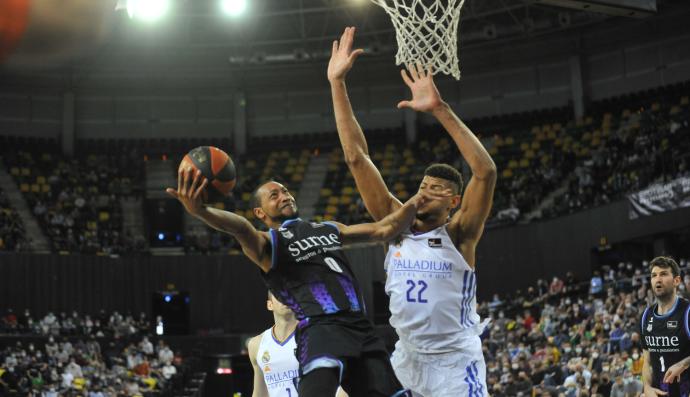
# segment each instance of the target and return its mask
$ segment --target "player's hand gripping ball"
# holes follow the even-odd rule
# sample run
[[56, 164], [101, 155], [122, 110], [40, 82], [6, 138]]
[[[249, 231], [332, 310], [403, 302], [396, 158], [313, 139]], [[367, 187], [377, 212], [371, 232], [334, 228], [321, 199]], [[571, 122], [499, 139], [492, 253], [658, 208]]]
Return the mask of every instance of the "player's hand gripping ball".
[[191, 150], [182, 160], [178, 169], [178, 173], [187, 168], [192, 168], [191, 178], [196, 174], [197, 170], [201, 172], [202, 176], [208, 180], [207, 186], [202, 195], [203, 201], [207, 203], [221, 201], [230, 195], [232, 190], [236, 184], [236, 169], [232, 160], [229, 155], [222, 150], [218, 148], [210, 146], [201, 146]]

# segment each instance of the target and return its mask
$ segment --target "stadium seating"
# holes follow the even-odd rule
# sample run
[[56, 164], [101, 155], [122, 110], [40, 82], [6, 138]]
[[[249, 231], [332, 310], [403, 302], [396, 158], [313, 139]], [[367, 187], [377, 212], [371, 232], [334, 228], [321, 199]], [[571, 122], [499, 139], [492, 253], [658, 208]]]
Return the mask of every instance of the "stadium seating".
[[11, 206], [4, 192], [0, 188], [0, 251], [21, 251], [24, 247], [26, 243], [26, 235], [23, 224], [18, 214]]

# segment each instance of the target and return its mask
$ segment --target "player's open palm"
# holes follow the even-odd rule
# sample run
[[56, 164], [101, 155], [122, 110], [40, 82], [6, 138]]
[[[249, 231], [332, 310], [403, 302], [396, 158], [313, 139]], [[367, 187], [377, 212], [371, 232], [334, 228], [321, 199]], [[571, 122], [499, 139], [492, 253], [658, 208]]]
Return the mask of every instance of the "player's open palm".
[[333, 42], [332, 54], [329, 62], [327, 74], [329, 81], [336, 81], [344, 79], [346, 75], [352, 67], [357, 57], [365, 51], [361, 49], [352, 50], [354, 40], [355, 28], [353, 27], [347, 27], [343, 33], [339, 41], [337, 40]]
[[645, 387], [641, 397], [657, 397], [666, 396], [668, 393], [656, 388], [650, 387]]
[[201, 194], [207, 186], [208, 180], [201, 176], [201, 172], [197, 171], [195, 172], [191, 169], [180, 169], [178, 172], [178, 186], [177, 190], [170, 188], [165, 189], [167, 193], [180, 201], [188, 212], [193, 215], [197, 215], [203, 208], [203, 202]]
[[433, 81], [433, 74], [431, 69], [426, 69], [419, 64], [415, 65], [408, 65], [407, 70], [401, 70], [402, 77], [405, 83], [410, 89], [412, 93], [412, 100], [402, 101], [396, 106], [399, 108], [410, 108], [416, 111], [426, 112], [430, 112], [443, 103], [438, 90]]

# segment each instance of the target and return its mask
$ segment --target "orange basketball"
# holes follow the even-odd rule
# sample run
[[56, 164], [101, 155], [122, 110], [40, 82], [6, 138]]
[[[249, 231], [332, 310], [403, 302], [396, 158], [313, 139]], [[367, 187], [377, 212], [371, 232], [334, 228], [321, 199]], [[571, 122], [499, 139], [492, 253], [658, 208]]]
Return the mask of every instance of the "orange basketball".
[[188, 167], [194, 171], [199, 170], [208, 181], [208, 186], [204, 195], [204, 201], [212, 201], [221, 200], [230, 195], [236, 183], [236, 169], [232, 160], [228, 154], [222, 150], [218, 148], [210, 146], [202, 146], [193, 149], [185, 155], [180, 164], [178, 170], [181, 170]]

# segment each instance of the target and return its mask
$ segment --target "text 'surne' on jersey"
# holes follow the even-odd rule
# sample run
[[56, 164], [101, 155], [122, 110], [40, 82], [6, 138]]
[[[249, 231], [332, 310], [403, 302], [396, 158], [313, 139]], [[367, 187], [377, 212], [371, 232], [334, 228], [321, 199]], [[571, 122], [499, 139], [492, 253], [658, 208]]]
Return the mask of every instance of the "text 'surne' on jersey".
[[343, 251], [338, 227], [330, 222], [316, 223], [304, 221], [298, 218], [284, 222], [279, 229], [270, 231], [272, 242], [272, 268], [263, 276], [269, 288], [280, 301], [291, 308], [299, 319], [342, 312], [363, 312], [364, 306], [359, 286]]

